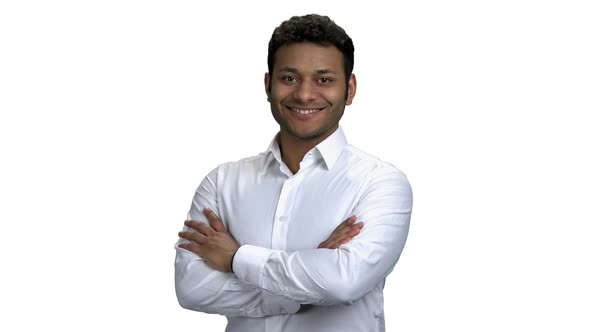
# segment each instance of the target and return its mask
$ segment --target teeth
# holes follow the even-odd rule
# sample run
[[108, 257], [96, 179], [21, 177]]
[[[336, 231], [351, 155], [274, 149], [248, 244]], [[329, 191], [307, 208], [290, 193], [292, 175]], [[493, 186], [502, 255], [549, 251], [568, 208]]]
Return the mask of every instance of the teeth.
[[304, 110], [298, 109], [292, 109], [295, 111], [300, 114], [307, 114], [305, 115], [317, 112], [321, 110], [321, 109]]

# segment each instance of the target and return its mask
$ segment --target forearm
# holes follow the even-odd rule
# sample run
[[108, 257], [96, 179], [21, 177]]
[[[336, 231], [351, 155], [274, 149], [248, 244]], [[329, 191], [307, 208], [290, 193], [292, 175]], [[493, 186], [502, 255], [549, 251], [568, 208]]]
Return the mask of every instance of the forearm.
[[268, 290], [276, 294], [284, 296], [300, 303], [327, 305], [353, 302], [377, 287], [392, 270], [402, 252], [408, 235], [412, 204], [412, 191], [404, 175], [386, 170], [380, 170], [372, 178], [352, 212], [364, 225], [361, 233], [349, 242], [336, 249], [316, 249], [288, 252], [252, 246], [243, 246], [236, 253], [233, 266], [236, 276], [248, 284]]
[[222, 273], [211, 269], [206, 263], [190, 252], [177, 248], [177, 252], [175, 264], [175, 283], [177, 297], [180, 305], [186, 309], [229, 316], [261, 317], [265, 316], [295, 313], [299, 308], [299, 304], [284, 297], [245, 283], [237, 279], [233, 273]]
[[[401, 253], [407, 236], [407, 225], [386, 230], [373, 224], [373, 229], [337, 249], [315, 249], [290, 252], [251, 246], [242, 246], [236, 255], [234, 265], [235, 272], [239, 279], [253, 286], [263, 288], [277, 295], [281, 295], [300, 303], [323, 305], [350, 303], [360, 298], [372, 290], [391, 272]], [[390, 237], [390, 241], [375, 242], [380, 237]]]
[[[260, 288], [245, 283], [237, 279], [233, 273], [224, 273], [213, 270], [201, 257], [177, 246], [182, 243], [189, 243], [181, 238], [176, 244], [175, 275], [175, 285], [177, 297], [180, 305], [186, 309], [232, 316], [258, 317], [296, 312], [299, 308], [299, 304], [281, 296], [273, 294]], [[189, 220], [199, 220], [204, 222], [208, 219], [202, 212], [205, 207], [211, 208], [217, 214], [216, 184], [217, 180], [217, 168], [206, 176], [196, 191], [187, 218]], [[184, 231], [188, 231], [188, 227], [184, 227]]]

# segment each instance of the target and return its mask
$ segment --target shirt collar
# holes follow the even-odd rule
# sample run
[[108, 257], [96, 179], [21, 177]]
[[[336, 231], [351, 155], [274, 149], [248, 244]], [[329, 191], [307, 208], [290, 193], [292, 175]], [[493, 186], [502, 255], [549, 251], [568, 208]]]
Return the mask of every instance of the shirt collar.
[[323, 141], [315, 147], [320, 153], [323, 158], [326, 165], [328, 169], [331, 169], [334, 165], [347, 145], [348, 143], [341, 126], [339, 126], [336, 131]]
[[[272, 156], [276, 160], [282, 162], [282, 159], [280, 149], [278, 142], [279, 133], [277, 133], [272, 140], [266, 152], [266, 154]], [[267, 164], [267, 168], [273, 158], [268, 158]]]
[[[336, 131], [313, 148], [310, 152], [317, 150], [321, 156], [328, 170], [332, 168], [345, 148], [348, 144], [346, 137], [341, 126], [339, 126]], [[282, 162], [281, 154], [278, 142], [277, 143], [278, 136], [278, 132], [271, 142], [266, 152], [269, 156], [273, 156], [276, 161]], [[273, 158], [269, 158], [266, 164], [266, 168], [268, 168]]]

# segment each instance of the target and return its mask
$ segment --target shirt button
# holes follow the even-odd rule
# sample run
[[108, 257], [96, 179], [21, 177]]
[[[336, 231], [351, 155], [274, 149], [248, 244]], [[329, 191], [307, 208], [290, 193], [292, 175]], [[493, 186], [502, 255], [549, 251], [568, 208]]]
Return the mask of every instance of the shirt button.
[[284, 221], [288, 218], [285, 216], [281, 216], [280, 218], [279, 216], [279, 221], [283, 222]]

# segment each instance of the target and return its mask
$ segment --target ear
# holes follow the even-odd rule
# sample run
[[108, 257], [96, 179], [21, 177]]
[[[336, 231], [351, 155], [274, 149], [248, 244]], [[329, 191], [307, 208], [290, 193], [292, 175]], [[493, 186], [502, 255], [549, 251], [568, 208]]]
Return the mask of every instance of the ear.
[[266, 94], [267, 96], [267, 101], [270, 101], [270, 77], [269, 73], [265, 73], [264, 81]]
[[356, 93], [357, 83], [355, 74], [351, 74], [351, 75], [348, 82], [349, 85], [348, 90], [348, 94], [346, 100], [346, 104], [347, 106], [352, 104], [353, 99]]

